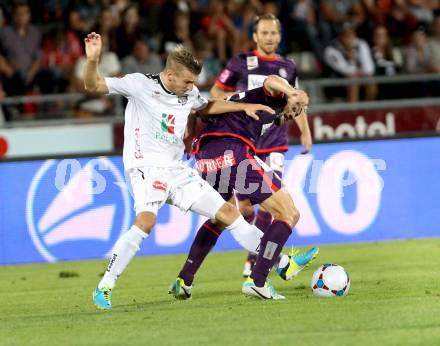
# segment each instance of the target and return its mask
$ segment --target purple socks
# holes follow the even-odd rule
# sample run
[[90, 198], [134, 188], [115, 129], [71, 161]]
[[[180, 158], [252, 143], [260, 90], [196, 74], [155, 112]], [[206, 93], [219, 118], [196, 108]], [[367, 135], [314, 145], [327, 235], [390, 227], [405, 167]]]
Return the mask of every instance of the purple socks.
[[255, 226], [260, 229], [263, 233], [265, 233], [267, 229], [268, 229], [272, 222], [272, 216], [270, 213], [266, 212], [265, 212], [260, 209], [257, 214], [256, 217]]
[[209, 220], [208, 219], [201, 227], [198, 231], [194, 240], [191, 246], [189, 254], [187, 259], [180, 273], [179, 272], [179, 277], [183, 279], [186, 285], [191, 286], [195, 275], [206, 256], [209, 253], [216, 243], [218, 238], [223, 231], [220, 229]]
[[251, 277], [254, 281], [256, 286], [263, 287], [270, 271], [273, 266], [277, 261], [280, 254], [292, 231], [292, 229], [286, 222], [278, 220], [274, 220], [270, 226], [264, 234], [263, 238], [261, 240], [259, 252], [256, 263], [252, 271]]

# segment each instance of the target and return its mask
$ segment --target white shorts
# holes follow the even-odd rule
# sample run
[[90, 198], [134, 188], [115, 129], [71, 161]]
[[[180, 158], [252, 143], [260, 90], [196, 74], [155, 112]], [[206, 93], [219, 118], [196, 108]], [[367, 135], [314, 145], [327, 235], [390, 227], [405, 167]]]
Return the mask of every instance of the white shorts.
[[[185, 212], [192, 209], [194, 204], [194, 211], [210, 218], [215, 218], [215, 215], [225, 202], [218, 192], [213, 189], [207, 182], [200, 177], [197, 171], [183, 164], [175, 167], [151, 167], [133, 168], [128, 171], [134, 198], [136, 215], [146, 211], [154, 213], [156, 216], [160, 207], [165, 203], [173, 205]], [[204, 203], [195, 203], [196, 201], [202, 202]]]

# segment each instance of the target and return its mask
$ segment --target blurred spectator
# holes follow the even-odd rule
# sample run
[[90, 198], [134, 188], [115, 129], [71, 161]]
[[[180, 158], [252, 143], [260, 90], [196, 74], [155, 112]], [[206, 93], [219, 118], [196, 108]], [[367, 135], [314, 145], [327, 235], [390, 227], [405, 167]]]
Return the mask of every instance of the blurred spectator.
[[68, 14], [68, 30], [75, 34], [78, 38], [82, 38], [83, 37], [88, 33], [87, 29], [88, 27], [88, 23], [82, 19], [81, 18], [79, 13], [76, 9], [72, 9]]
[[69, 31], [66, 33], [58, 28], [43, 41], [42, 68], [46, 70], [53, 83], [55, 92], [65, 92], [71, 82], [71, 77], [75, 63], [84, 54], [82, 43], [73, 32]]
[[405, 63], [404, 66], [405, 72], [410, 73], [425, 73], [436, 72], [432, 52], [428, 44], [427, 37], [424, 29], [425, 28], [421, 27], [412, 33], [409, 45], [405, 48], [404, 55], [404, 59]]
[[[162, 31], [164, 27], [168, 26], [174, 17], [174, 12], [178, 9], [184, 12], [188, 12], [189, 8], [185, 0], [138, 0], [138, 3], [142, 3], [142, 6], [140, 8], [140, 13], [142, 21], [142, 28], [144, 28], [148, 34], [152, 36]], [[167, 6], [166, 3], [171, 3], [176, 4], [176, 8], [168, 15], [163, 16], [162, 14], [163, 8]]]
[[136, 41], [140, 36], [139, 17], [138, 6], [131, 4], [121, 13], [122, 21], [120, 25], [116, 30], [116, 42], [116, 48], [115, 50], [119, 58], [121, 59], [127, 56], [132, 52], [133, 46]]
[[[388, 32], [385, 26], [378, 26], [373, 30], [372, 47], [372, 51], [375, 68], [375, 76], [395, 76], [402, 66], [398, 60], [389, 38]], [[399, 84], [389, 83], [384, 84], [379, 84], [379, 85], [375, 93], [377, 94], [377, 99], [394, 99], [402, 95], [402, 89]], [[375, 89], [375, 86], [371, 87]]]
[[387, 16], [390, 13], [393, 6], [393, 0], [363, 0], [362, 3], [365, 10], [366, 16], [371, 24], [370, 27], [374, 27], [376, 25], [385, 25]]
[[[40, 8], [37, 8], [38, 12], [42, 13], [44, 21], [45, 22], [63, 21], [66, 17], [66, 15], [68, 8], [71, 4], [72, 0], [43, 0], [44, 4], [44, 11], [41, 10], [41, 4], [37, 4], [37, 6], [40, 5]], [[35, 13], [34, 11], [31, 13]]]
[[109, 7], [105, 7], [101, 12], [97, 23], [93, 29], [91, 30], [100, 34], [103, 42], [108, 48], [114, 50], [116, 40], [115, 37], [115, 30], [116, 28], [112, 13]]
[[195, 36], [195, 53], [198, 59], [203, 60], [203, 65], [202, 70], [197, 79], [196, 84], [199, 88], [210, 88], [214, 83], [218, 75], [221, 71], [221, 65], [214, 53], [213, 44], [212, 42], [208, 40], [201, 31], [196, 38]]
[[189, 49], [193, 49], [193, 43], [191, 39], [190, 30], [189, 13], [179, 11], [175, 13], [174, 20], [174, 32], [170, 33], [163, 37], [159, 51], [161, 55], [162, 59], [166, 59], [167, 54], [173, 50], [178, 44], [182, 44], [189, 48]]
[[4, 28], [0, 32], [0, 40], [4, 54], [6, 59], [3, 62], [4, 84], [4, 88], [7, 95], [23, 95], [27, 91], [31, 90], [34, 85], [37, 85], [42, 93], [50, 93], [53, 89], [50, 79], [46, 78], [44, 71], [40, 71], [41, 47], [41, 36], [39, 28], [31, 24], [31, 15], [29, 6], [23, 2], [19, 2], [14, 5], [12, 19], [12, 24]]
[[336, 37], [339, 26], [346, 22], [351, 22], [355, 28], [362, 24], [365, 18], [365, 12], [359, 0], [322, 0], [320, 4], [320, 28], [324, 45], [326, 46], [330, 41]]
[[[167, 39], [174, 36], [175, 32], [176, 13], [179, 12], [178, 6], [177, 5], [177, 1], [173, 0], [165, 0], [160, 10], [158, 27], [159, 25], [159, 32], [163, 39]], [[171, 17], [175, 20], [170, 20]]]
[[130, 4], [131, 6], [131, 1], [129, 0], [112, 0], [111, 3], [110, 8], [115, 24], [115, 25], [119, 26], [121, 22], [121, 18], [123, 17], [123, 13]]
[[239, 31], [235, 28], [231, 19], [225, 12], [225, 7], [222, 0], [210, 0], [208, 12], [202, 19], [201, 25], [209, 37], [214, 41], [217, 55], [222, 63], [226, 64], [229, 55], [235, 55], [240, 51], [239, 42]]
[[313, 1], [311, 0], [298, 0], [292, 2], [292, 6], [289, 10], [289, 15], [286, 19], [286, 26], [287, 30], [286, 34], [288, 43], [298, 43], [301, 50], [308, 50], [312, 51], [317, 59], [322, 63], [324, 60], [323, 52], [324, 48], [319, 36], [317, 19]]
[[242, 11], [242, 17], [241, 15], [242, 20], [240, 28], [239, 39], [239, 46], [241, 52], [246, 52], [252, 50], [254, 47], [254, 43], [252, 38], [254, 30], [253, 31], [255, 17], [257, 16], [257, 11], [256, 7], [249, 2], [243, 4]]
[[409, 10], [413, 16], [417, 19], [419, 25], [423, 25], [427, 27], [430, 27], [434, 19], [434, 14], [433, 10], [438, 8], [438, 0], [407, 0], [409, 5]]
[[428, 39], [430, 49], [432, 53], [432, 60], [434, 67], [435, 72], [440, 72], [440, 16], [437, 16], [434, 21], [432, 25], [432, 32], [433, 36]]
[[163, 64], [159, 56], [155, 53], [150, 51], [150, 48], [145, 41], [139, 39], [135, 41], [132, 54], [124, 58], [122, 62], [122, 73], [124, 74], [133, 73], [137, 72], [145, 74], [153, 74], [161, 72], [163, 68]]
[[380, 76], [392, 76], [396, 75], [399, 68], [398, 63], [396, 62], [389, 36], [386, 27], [382, 26], [378, 26], [373, 30], [372, 48], [373, 58], [375, 66], [375, 75]]
[[77, 5], [75, 9], [77, 12], [81, 21], [84, 23], [84, 31], [87, 33], [91, 31], [93, 27], [95, 27], [100, 16], [102, 8], [101, 4], [99, 0], [79, 0]]
[[[374, 75], [374, 63], [372, 58], [370, 49], [366, 41], [358, 38], [354, 29], [351, 23], [344, 23], [340, 29], [337, 39], [334, 43], [325, 49], [325, 62], [331, 69], [333, 77], [354, 78]], [[360, 89], [358, 84], [347, 86], [347, 102], [357, 102], [360, 97]], [[371, 84], [365, 85], [365, 96], [367, 100], [373, 100], [376, 95], [377, 88]]]
[[387, 16], [385, 22], [390, 36], [395, 39], [401, 43], [407, 43], [411, 34], [418, 26], [417, 19], [414, 15], [411, 14], [407, 5], [406, 0], [394, 0], [391, 10]]

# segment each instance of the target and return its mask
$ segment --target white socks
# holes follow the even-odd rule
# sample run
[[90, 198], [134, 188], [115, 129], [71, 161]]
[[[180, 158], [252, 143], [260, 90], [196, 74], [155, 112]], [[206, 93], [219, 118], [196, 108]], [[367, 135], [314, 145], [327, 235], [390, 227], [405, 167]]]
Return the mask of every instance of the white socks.
[[278, 266], [280, 269], [284, 268], [288, 265], [290, 261], [290, 257], [288, 255], [284, 254], [280, 254], [280, 260]]
[[230, 231], [235, 240], [244, 248], [250, 252], [257, 253], [260, 242], [263, 235], [263, 232], [255, 226], [250, 224], [241, 216], [229, 226], [225, 228]]
[[149, 235], [133, 224], [132, 227], [120, 237], [113, 247], [113, 253], [111, 257], [110, 262], [104, 275], [98, 286], [100, 289], [104, 287], [113, 288], [117, 279], [125, 269], [128, 264], [140, 248], [141, 242]]

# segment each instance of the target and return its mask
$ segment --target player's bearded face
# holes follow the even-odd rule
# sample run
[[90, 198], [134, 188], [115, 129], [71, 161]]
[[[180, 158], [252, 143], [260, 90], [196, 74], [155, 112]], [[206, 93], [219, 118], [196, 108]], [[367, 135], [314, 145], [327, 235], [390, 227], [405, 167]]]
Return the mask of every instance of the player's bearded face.
[[271, 20], [263, 20], [258, 23], [257, 29], [253, 36], [254, 40], [257, 44], [258, 48], [268, 55], [275, 53], [278, 48], [281, 38], [278, 26], [276, 22]]
[[181, 96], [186, 93], [191, 91], [197, 78], [197, 76], [185, 68], [180, 71], [176, 71], [171, 74], [170, 79], [170, 87], [172, 92], [174, 92], [177, 96]]

